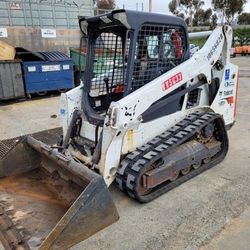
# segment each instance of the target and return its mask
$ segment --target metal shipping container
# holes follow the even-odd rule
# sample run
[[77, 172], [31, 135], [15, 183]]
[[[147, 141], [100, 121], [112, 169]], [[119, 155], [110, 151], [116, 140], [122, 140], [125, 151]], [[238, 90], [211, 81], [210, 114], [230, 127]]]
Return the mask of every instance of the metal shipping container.
[[45, 92], [55, 90], [60, 90], [71, 89], [73, 86], [73, 68], [72, 61], [69, 57], [64, 54], [60, 52], [39, 52], [35, 54], [40, 56], [38, 61], [29, 61], [26, 57], [26, 60], [22, 62], [23, 68], [24, 81], [26, 89], [26, 93], [28, 94]]
[[2, 100], [6, 100], [18, 98], [25, 97], [25, 94], [23, 81], [22, 74], [21, 63], [19, 60], [11, 61], [13, 60], [9, 61], [0, 61], [0, 101]]
[[80, 49], [70, 48], [70, 56], [73, 62], [75, 72], [76, 71], [80, 71], [80, 68], [82, 72], [83, 71], [85, 70], [86, 60], [86, 51], [80, 52]]

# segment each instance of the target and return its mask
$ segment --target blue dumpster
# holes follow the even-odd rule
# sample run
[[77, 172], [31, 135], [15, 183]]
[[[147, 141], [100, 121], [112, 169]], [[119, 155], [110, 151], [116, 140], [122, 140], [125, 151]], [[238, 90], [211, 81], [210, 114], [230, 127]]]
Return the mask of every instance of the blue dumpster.
[[[32, 57], [28, 56], [22, 61], [23, 73], [24, 81], [27, 94], [38, 93], [43, 93], [48, 91], [57, 90], [62, 90], [71, 89], [73, 86], [73, 66], [71, 58], [60, 52], [37, 52], [32, 55]], [[26, 55], [28, 54], [24, 52], [23, 57]]]

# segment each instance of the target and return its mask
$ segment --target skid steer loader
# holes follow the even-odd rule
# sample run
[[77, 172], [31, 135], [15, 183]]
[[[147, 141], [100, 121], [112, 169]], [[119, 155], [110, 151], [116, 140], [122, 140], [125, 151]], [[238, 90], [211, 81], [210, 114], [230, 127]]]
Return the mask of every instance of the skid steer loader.
[[[115, 10], [108, 14], [78, 20], [83, 34], [83, 39], [87, 39], [87, 58], [83, 84], [61, 95], [61, 112], [63, 132], [62, 140], [57, 144], [51, 143], [53, 133], [47, 134], [48, 139], [45, 144], [35, 135], [22, 137], [0, 161], [0, 184], [2, 208], [0, 212], [1, 232], [0, 236], [5, 246], [14, 247], [49, 249], [65, 249], [87, 238], [99, 230], [118, 220], [118, 214], [108, 189], [112, 182], [116, 182], [119, 188], [131, 197], [141, 202], [148, 202], [224, 160], [228, 149], [227, 129], [233, 125], [236, 111], [238, 67], [230, 63], [230, 50], [233, 30], [228, 26], [217, 27], [211, 34], [204, 46], [190, 58], [188, 37], [186, 24], [182, 19], [171, 16], [123, 10]], [[100, 55], [104, 58], [100, 63]]]

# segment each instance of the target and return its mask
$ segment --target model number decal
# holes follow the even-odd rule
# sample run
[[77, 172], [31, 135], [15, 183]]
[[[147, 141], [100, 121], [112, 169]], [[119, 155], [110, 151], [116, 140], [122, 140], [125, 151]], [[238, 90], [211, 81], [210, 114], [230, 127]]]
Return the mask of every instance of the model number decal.
[[224, 84], [224, 85], [226, 88], [229, 87], [233, 87], [234, 86], [234, 82], [232, 81], [226, 81]]
[[224, 96], [234, 95], [233, 94], [233, 90], [228, 90], [224, 91]]
[[181, 72], [180, 72], [175, 75], [171, 77], [170, 78], [163, 82], [162, 87], [163, 91], [166, 91], [168, 89], [181, 81], [182, 81], [183, 77]]
[[208, 54], [207, 57], [207, 58], [209, 61], [215, 52], [217, 48], [221, 42], [223, 38], [223, 35], [221, 34], [212, 47], [212, 48]]

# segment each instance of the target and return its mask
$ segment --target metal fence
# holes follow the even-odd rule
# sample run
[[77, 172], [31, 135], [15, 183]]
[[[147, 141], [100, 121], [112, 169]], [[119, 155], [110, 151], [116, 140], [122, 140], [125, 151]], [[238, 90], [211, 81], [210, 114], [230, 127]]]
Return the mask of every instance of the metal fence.
[[78, 28], [78, 16], [94, 16], [94, 9], [93, 0], [18, 0], [14, 1], [10, 0], [0, 0], [0, 26], [21, 26], [30, 27], [53, 28]]

